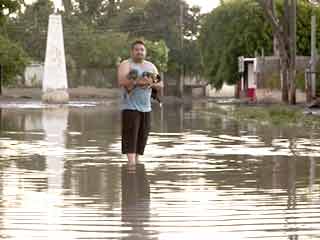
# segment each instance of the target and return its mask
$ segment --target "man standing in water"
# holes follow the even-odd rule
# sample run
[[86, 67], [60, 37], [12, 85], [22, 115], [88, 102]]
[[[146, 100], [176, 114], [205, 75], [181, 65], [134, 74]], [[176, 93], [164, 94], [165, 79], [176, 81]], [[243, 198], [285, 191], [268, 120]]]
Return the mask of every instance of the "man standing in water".
[[[119, 66], [118, 71], [118, 81], [119, 85], [122, 89], [121, 109], [122, 111], [122, 154], [126, 154], [128, 159], [128, 164], [132, 167], [134, 167], [138, 161], [138, 156], [142, 154], [143, 156], [149, 133], [151, 124], [150, 114], [151, 116], [151, 95], [152, 89], [160, 90], [163, 86], [163, 82], [154, 83], [152, 78], [143, 72], [150, 72], [154, 74], [158, 74], [158, 71], [154, 64], [145, 60], [146, 56], [146, 51], [145, 42], [138, 40], [133, 42], [131, 46], [131, 58], [122, 62]], [[129, 74], [133, 70], [137, 73], [137, 79], [130, 79]]]

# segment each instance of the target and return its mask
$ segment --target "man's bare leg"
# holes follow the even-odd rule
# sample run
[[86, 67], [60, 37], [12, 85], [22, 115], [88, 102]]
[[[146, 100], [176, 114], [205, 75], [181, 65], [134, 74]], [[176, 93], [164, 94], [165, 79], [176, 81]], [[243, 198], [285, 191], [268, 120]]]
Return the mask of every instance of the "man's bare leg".
[[128, 155], [127, 153], [128, 163], [129, 168], [134, 169], [136, 164], [136, 154], [134, 153], [129, 153]]
[[135, 160], [136, 164], [139, 164], [139, 156], [141, 155], [137, 154], [136, 155]]

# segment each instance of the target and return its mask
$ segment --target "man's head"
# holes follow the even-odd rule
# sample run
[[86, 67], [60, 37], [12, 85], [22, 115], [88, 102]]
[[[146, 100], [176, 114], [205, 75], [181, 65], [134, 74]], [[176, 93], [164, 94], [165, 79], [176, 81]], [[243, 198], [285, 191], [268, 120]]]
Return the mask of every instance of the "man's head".
[[141, 40], [136, 40], [136, 41], [132, 43], [131, 48], [131, 56], [133, 60], [133, 61], [137, 62], [141, 62], [145, 59], [146, 55], [146, 50], [145, 43]]

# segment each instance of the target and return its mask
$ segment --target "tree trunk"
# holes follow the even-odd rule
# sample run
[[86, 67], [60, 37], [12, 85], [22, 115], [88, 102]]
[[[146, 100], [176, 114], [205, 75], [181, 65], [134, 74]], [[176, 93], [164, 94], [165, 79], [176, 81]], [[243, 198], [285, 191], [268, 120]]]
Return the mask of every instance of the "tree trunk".
[[[278, 39], [275, 33], [273, 33], [273, 52], [274, 56], [278, 56], [280, 55], [279, 50], [279, 46]], [[270, 4], [272, 11], [273, 14], [276, 18], [277, 16], [276, 9], [276, 5], [274, 1], [271, 1]]]
[[291, 47], [290, 40], [290, 14], [289, 1], [293, 0], [284, 0], [284, 11], [282, 17], [277, 17], [276, 15], [275, 2], [272, 0], [259, 0], [260, 5], [264, 9], [264, 13], [267, 19], [271, 25], [275, 38], [276, 38], [275, 43], [275, 48], [278, 44], [278, 51], [280, 60], [281, 74], [282, 96], [282, 101], [285, 103], [289, 103], [289, 86], [290, 82], [287, 81], [292, 78], [292, 74], [289, 74], [289, 70], [291, 58], [290, 45]]
[[72, 1], [70, 0], [64, 0], [62, 1], [64, 9], [64, 10], [67, 16], [70, 16], [72, 14], [73, 8]]
[[296, 77], [296, 73], [295, 66], [292, 64], [290, 64], [288, 78], [288, 82], [290, 82], [290, 89], [289, 87], [290, 93], [290, 104], [296, 104], [296, 83], [295, 79]]
[[2, 91], [3, 77], [3, 68], [1, 64], [0, 65], [0, 97], [2, 95]]
[[288, 71], [285, 61], [287, 60], [280, 59], [281, 63], [280, 62], [281, 70], [281, 77], [282, 83], [281, 87], [282, 91], [282, 102], [287, 103], [289, 103], [288, 88]]
[[[184, 46], [184, 35], [183, 31], [184, 21], [184, 8], [182, 2], [180, 2], [180, 15], [179, 19], [180, 35], [180, 50], [183, 58], [184, 54], [183, 50]], [[182, 98], [184, 94], [184, 71], [185, 71], [183, 63], [180, 63], [180, 73], [179, 78], [177, 82], [177, 96], [180, 98]]]
[[184, 94], [184, 72], [182, 67], [181, 67], [177, 81], [176, 92], [177, 97], [182, 98]]
[[296, 104], [296, 12], [297, 4], [296, 0], [290, 0], [289, 13], [290, 18], [289, 19], [289, 26], [290, 32], [289, 36], [290, 48], [290, 58], [289, 73], [290, 93], [290, 104]]

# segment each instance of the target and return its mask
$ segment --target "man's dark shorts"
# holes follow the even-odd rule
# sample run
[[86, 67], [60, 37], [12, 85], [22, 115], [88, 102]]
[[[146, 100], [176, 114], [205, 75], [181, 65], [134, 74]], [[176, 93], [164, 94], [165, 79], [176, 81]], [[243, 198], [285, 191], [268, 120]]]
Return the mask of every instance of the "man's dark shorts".
[[143, 156], [147, 141], [150, 130], [151, 124], [151, 112], [141, 112], [134, 110], [123, 110], [122, 113], [122, 154], [135, 153]]

